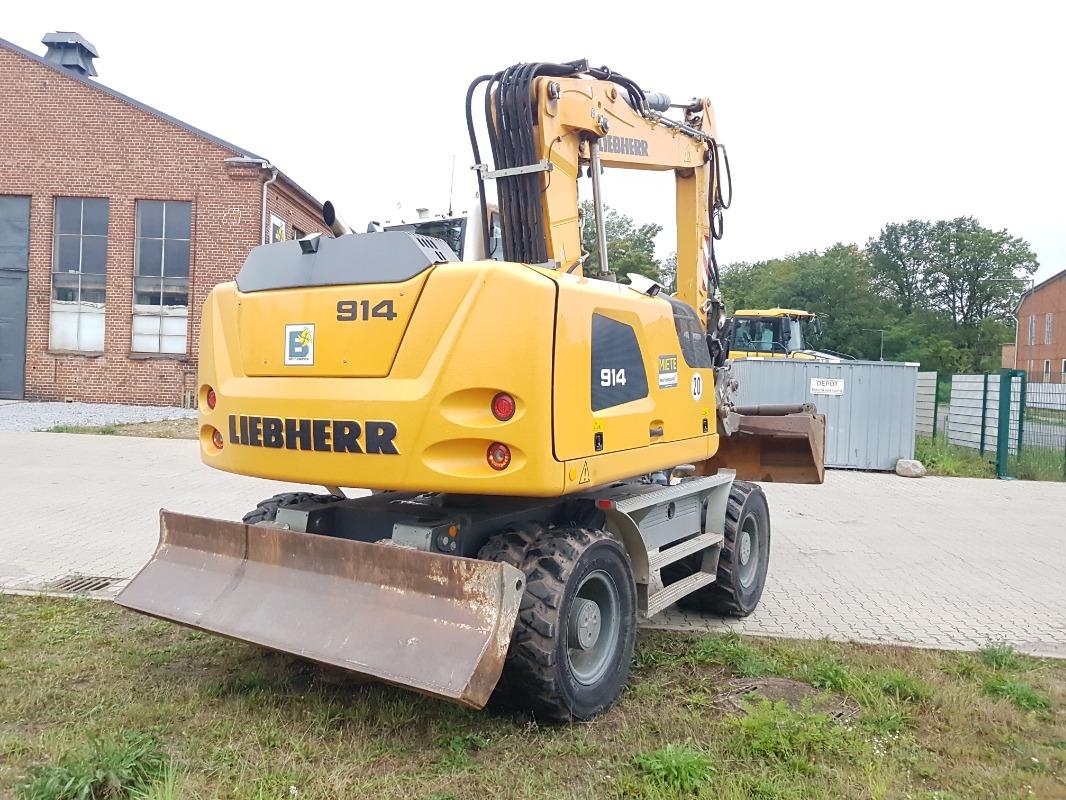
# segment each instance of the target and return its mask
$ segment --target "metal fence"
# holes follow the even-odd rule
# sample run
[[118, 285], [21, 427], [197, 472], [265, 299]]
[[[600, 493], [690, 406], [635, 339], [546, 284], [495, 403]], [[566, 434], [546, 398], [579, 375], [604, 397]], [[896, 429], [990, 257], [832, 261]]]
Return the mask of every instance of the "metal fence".
[[[994, 374], [951, 375], [950, 405], [946, 420], [946, 440], [954, 445], [976, 449], [981, 453], [997, 451], [999, 432], [1000, 398], [1001, 384], [998, 376]], [[1010, 452], [1016, 452], [1016, 442], [1008, 438], [1005, 445]], [[1013, 414], [1015, 426], [1017, 422], [1017, 402], [1009, 413]], [[1018, 387], [1014, 386], [1011, 390], [1015, 395], [1013, 399], [1017, 400]]]
[[1038, 480], [1066, 480], [1066, 386], [1060, 383], [1031, 382], [1025, 372], [1018, 370], [1002, 370], [996, 373], [951, 376], [949, 398], [938, 395], [938, 373], [919, 373], [916, 408], [916, 431], [953, 446], [971, 449], [988, 456], [998, 477]]
[[826, 419], [825, 467], [893, 471], [898, 459], [914, 457], [917, 363], [850, 361], [831, 363], [794, 359], [739, 359], [733, 362], [733, 369], [739, 383], [738, 400], [739, 405], [814, 403]]
[[917, 434], [932, 436], [936, 433], [938, 408], [937, 397], [937, 372], [918, 372], [916, 382], [915, 419], [915, 430]]
[[997, 472], [1000, 476], [1034, 480], [1066, 480], [1066, 388], [1061, 384], [1029, 381], [1025, 372], [1012, 370], [1003, 370], [1000, 379], [1002, 387], [1011, 386], [1011, 397], [1006, 409], [1001, 403], [999, 422], [1000, 435], [1009, 434], [1014, 445], [1009, 451], [1001, 448], [997, 453]]

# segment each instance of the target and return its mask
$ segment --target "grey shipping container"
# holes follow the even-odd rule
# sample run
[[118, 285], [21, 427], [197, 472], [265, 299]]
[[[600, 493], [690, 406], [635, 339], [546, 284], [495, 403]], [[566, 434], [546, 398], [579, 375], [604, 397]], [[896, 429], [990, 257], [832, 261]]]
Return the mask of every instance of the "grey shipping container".
[[894, 470], [897, 459], [914, 457], [915, 417], [918, 365], [914, 363], [868, 361], [846, 361], [831, 363], [791, 359], [740, 359], [732, 364], [739, 385], [737, 405], [812, 403], [826, 416], [825, 463], [826, 467], [877, 470]]

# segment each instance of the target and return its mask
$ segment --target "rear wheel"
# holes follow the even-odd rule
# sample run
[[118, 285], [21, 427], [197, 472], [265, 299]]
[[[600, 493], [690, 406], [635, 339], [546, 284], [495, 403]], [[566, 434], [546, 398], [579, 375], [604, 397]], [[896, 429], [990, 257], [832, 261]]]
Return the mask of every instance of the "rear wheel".
[[578, 527], [504, 533], [492, 538], [482, 551], [482, 558], [511, 562], [526, 574], [526, 588], [502, 677], [493, 698], [498, 705], [529, 710], [537, 719], [548, 721], [586, 720], [604, 712], [617, 701], [628, 677], [636, 636], [636, 592], [628, 557], [621, 542], [604, 532]]
[[279, 508], [291, 506], [306, 502], [334, 502], [345, 499], [341, 496], [328, 494], [316, 494], [305, 492], [291, 492], [279, 494], [258, 503], [256, 508], [244, 515], [242, 521], [246, 524], [256, 524], [275, 521]]
[[[715, 582], [684, 597], [677, 602], [679, 606], [722, 615], [743, 617], [753, 612], [759, 603], [764, 589], [770, 550], [770, 522], [767, 502], [761, 488], [756, 484], [743, 481], [734, 481], [727, 504], [723, 543]], [[691, 574], [700, 569], [703, 555], [699, 553], [662, 568], [663, 582], [672, 583]]]

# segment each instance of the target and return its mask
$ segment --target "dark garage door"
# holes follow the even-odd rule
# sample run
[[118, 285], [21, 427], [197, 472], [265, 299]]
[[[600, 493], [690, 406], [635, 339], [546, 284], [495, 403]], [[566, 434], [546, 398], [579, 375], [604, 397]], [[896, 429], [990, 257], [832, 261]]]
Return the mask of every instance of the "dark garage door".
[[0, 196], [0, 399], [23, 399], [25, 386], [25, 367], [27, 307], [29, 223], [29, 197]]

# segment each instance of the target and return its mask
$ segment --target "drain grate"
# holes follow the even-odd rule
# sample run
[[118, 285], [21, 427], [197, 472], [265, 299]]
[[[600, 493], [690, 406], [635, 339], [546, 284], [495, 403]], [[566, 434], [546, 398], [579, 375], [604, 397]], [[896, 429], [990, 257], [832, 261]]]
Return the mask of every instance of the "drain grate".
[[80, 594], [86, 594], [102, 590], [123, 579], [112, 577], [71, 575], [49, 583], [46, 587], [47, 591], [66, 592]]

